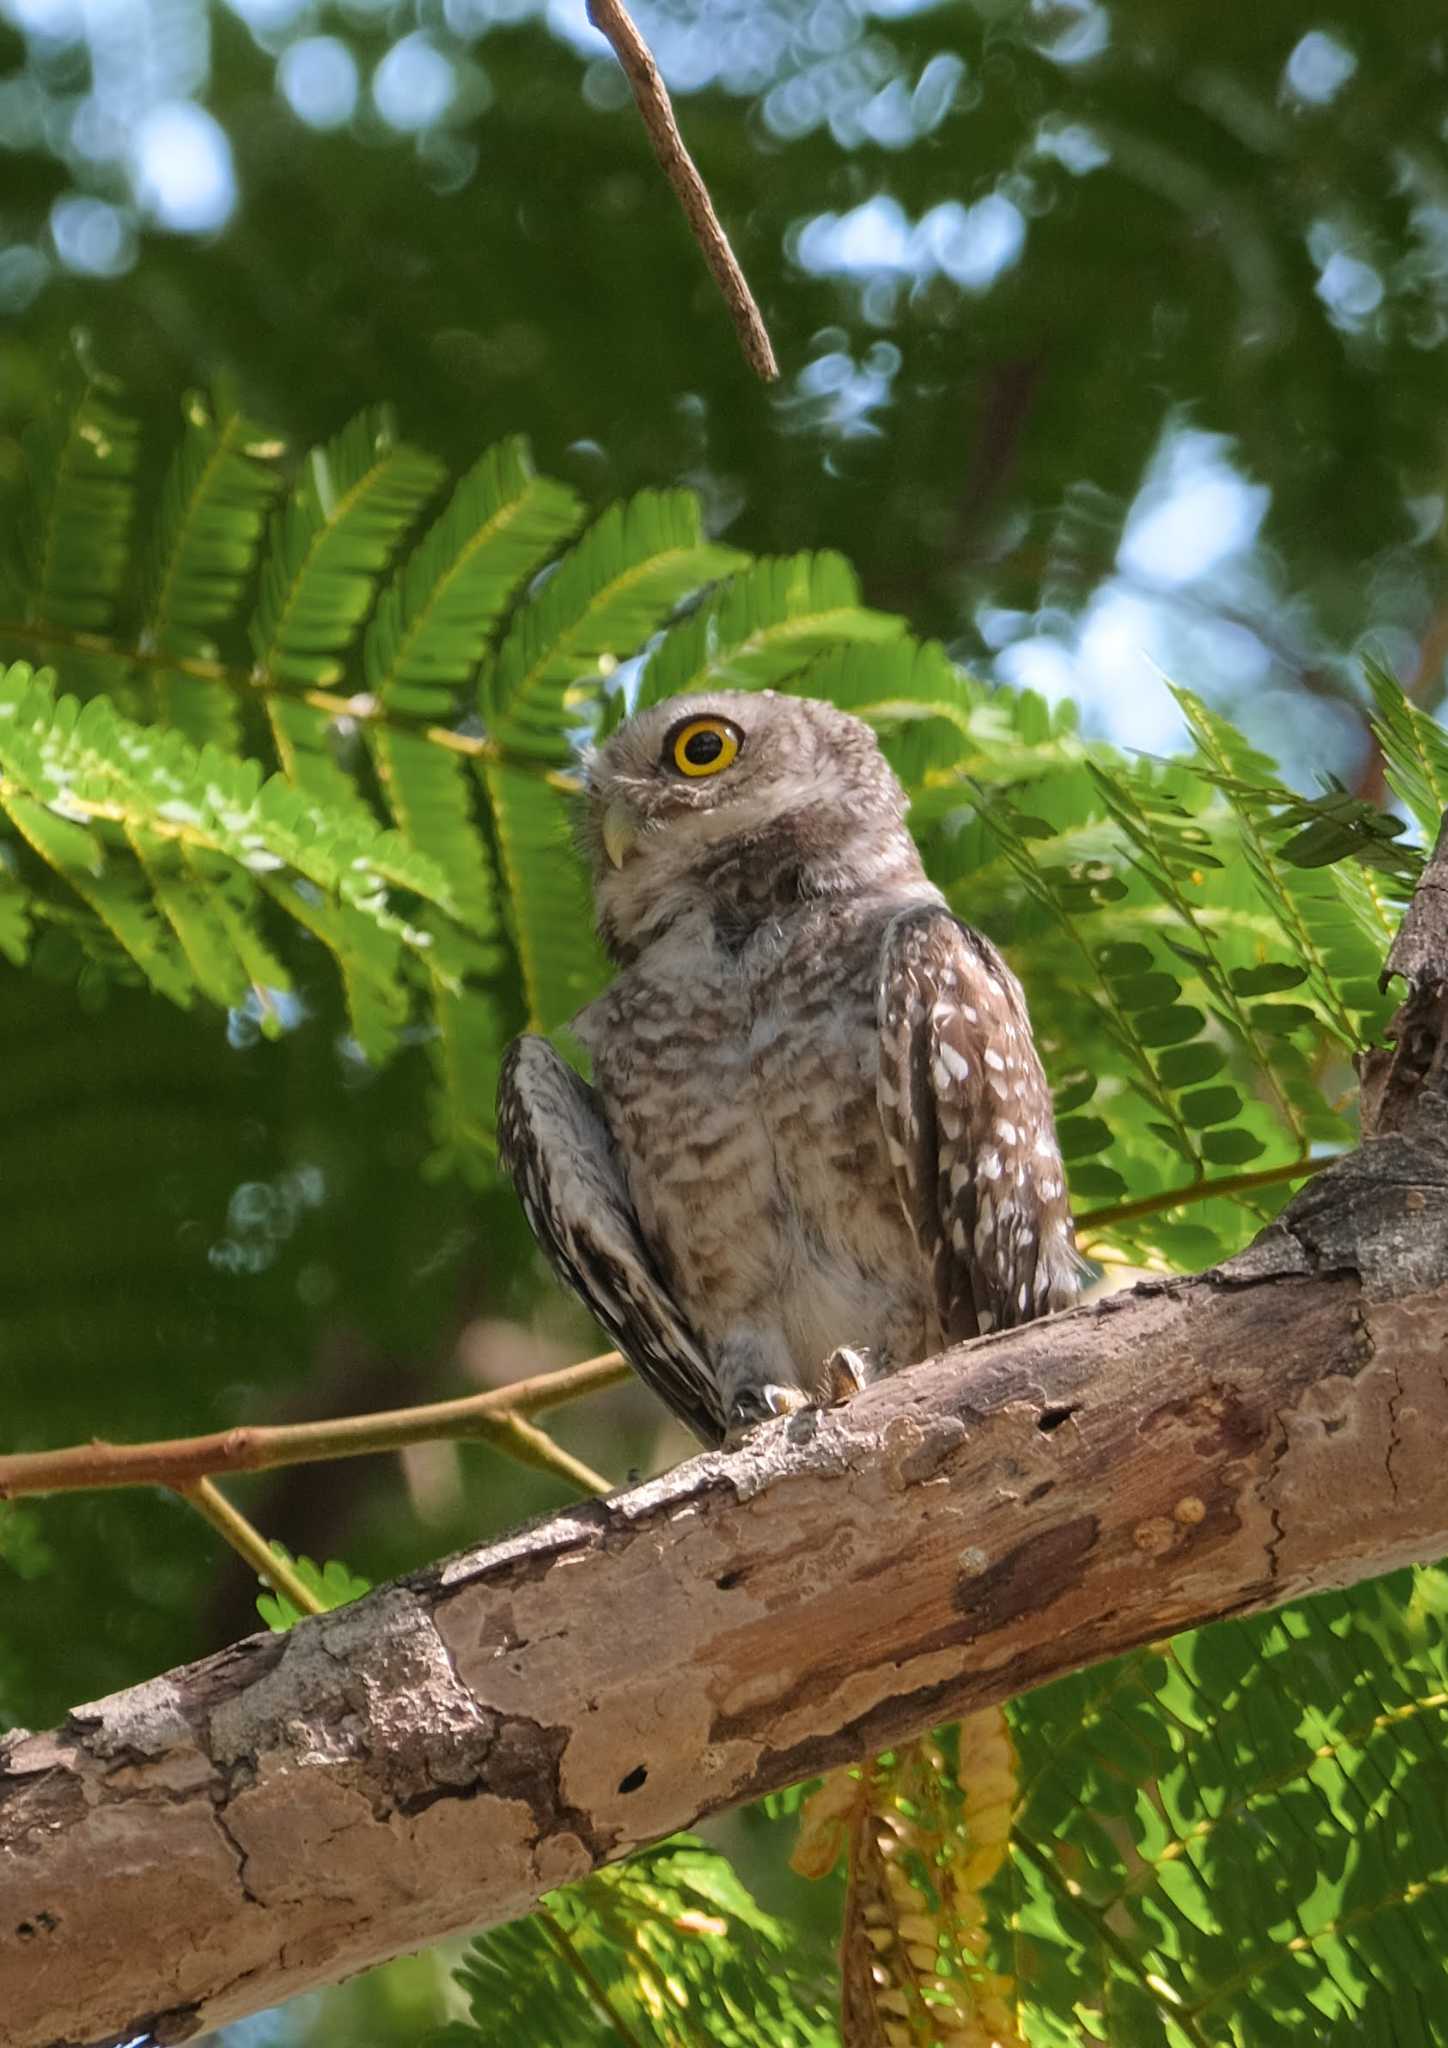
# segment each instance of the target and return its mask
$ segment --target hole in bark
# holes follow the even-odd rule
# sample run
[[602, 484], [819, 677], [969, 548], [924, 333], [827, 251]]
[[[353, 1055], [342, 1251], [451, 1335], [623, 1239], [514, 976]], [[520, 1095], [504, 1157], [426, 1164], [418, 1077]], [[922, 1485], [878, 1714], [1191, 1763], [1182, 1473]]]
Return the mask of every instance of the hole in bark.
[[715, 1580], [717, 1590], [730, 1590], [741, 1584], [744, 1574], [742, 1568], [737, 1568], [726, 1571]]
[[1037, 1428], [1040, 1433], [1050, 1434], [1067, 1422], [1078, 1412], [1076, 1406], [1063, 1406], [1044, 1408], [1038, 1417]]
[[620, 1781], [617, 1789], [620, 1794], [627, 1794], [643, 1787], [647, 1777], [647, 1768], [641, 1764], [633, 1769]]
[[1055, 1482], [1048, 1480], [1044, 1480], [1036, 1485], [1027, 1493], [1026, 1500], [1028, 1504], [1038, 1501], [1053, 1489]]

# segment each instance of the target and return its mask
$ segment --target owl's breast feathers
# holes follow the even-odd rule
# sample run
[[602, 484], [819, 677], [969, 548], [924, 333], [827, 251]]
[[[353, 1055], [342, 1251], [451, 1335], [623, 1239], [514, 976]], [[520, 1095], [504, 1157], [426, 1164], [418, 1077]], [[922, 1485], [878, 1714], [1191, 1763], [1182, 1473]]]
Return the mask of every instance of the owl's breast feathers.
[[710, 1352], [725, 1359], [729, 1378], [760, 1377], [814, 1391], [823, 1361], [838, 1343], [870, 1348], [900, 1364], [928, 1354], [946, 1335], [932, 1239], [924, 1238], [903, 1197], [880, 1109], [880, 974], [889, 933], [903, 913], [960, 931], [923, 878], [905, 891], [801, 904], [754, 925], [742, 945], [702, 911], [673, 925], [579, 1019], [576, 1028], [594, 1056], [595, 1082], [642, 1228], [677, 1299]]

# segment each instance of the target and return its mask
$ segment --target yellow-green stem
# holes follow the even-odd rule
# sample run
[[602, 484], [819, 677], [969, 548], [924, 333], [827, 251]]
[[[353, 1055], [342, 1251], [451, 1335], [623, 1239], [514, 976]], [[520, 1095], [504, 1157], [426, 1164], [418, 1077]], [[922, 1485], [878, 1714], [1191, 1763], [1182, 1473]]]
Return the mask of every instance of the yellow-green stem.
[[222, 1537], [271, 1589], [283, 1595], [300, 1613], [316, 1615], [327, 1609], [285, 1560], [279, 1557], [257, 1528], [221, 1493], [212, 1480], [203, 1477], [194, 1483], [175, 1489]]

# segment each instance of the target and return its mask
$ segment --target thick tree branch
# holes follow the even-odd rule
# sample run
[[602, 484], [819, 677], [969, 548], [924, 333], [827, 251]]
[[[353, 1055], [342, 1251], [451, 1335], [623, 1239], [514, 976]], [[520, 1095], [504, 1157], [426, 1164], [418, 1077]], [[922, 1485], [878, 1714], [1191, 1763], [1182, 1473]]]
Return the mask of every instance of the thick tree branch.
[[519, 1914], [544, 1891], [679, 1826], [1141, 1642], [1448, 1553], [1448, 1094], [1444, 1093], [1448, 837], [1444, 837], [1390, 966], [1410, 979], [1394, 1052], [1369, 1068], [1374, 1135], [1311, 1182], [1246, 1254], [1209, 1274], [1165, 1282], [968, 1346], [869, 1389], [844, 1408], [771, 1423], [738, 1452], [703, 1455], [651, 1484], [560, 1515], [273, 1637], [262, 1637], [72, 1714], [59, 1730], [0, 1743], [0, 1999], [12, 2048], [175, 2042], [453, 1931]]

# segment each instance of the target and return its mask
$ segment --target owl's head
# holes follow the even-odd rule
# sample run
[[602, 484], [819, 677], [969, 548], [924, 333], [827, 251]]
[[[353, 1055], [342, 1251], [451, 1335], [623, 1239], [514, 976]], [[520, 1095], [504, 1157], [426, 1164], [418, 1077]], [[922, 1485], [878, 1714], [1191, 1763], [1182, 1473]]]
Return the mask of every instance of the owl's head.
[[591, 860], [600, 931], [614, 953], [631, 953], [694, 907], [743, 918], [768, 915], [784, 901], [855, 891], [919, 869], [917, 856], [903, 822], [907, 801], [867, 725], [826, 702], [770, 693], [716, 693], [665, 700], [627, 721], [587, 762], [585, 844]]

